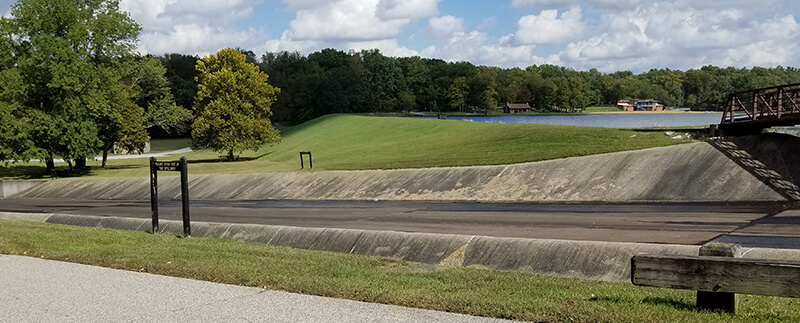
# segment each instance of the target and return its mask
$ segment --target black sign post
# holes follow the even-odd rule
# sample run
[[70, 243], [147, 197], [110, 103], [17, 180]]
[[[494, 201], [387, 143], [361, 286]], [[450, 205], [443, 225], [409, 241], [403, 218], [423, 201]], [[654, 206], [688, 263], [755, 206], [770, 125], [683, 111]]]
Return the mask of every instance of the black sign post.
[[153, 233], [159, 232], [158, 215], [158, 194], [157, 171], [180, 171], [181, 186], [182, 208], [184, 236], [191, 236], [189, 205], [188, 180], [188, 174], [187, 161], [185, 157], [181, 157], [179, 161], [174, 161], [158, 162], [155, 157], [151, 157], [150, 162], [150, 167], [151, 171], [150, 176], [151, 206]]
[[158, 201], [157, 166], [156, 167], [157, 162], [156, 157], [150, 157], [150, 185], [151, 205], [152, 227], [152, 233], [159, 233], [158, 208]]
[[302, 170], [304, 168], [304, 164], [303, 155], [308, 155], [309, 163], [310, 168], [313, 168], [313, 164], [312, 160], [311, 153], [310, 151], [306, 152], [300, 151], [300, 155], [301, 167]]

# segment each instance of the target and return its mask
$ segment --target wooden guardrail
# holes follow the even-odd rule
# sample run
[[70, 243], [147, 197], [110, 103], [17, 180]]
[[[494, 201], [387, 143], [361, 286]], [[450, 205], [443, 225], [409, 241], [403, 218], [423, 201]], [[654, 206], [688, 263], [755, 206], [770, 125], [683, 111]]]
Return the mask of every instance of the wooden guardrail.
[[740, 249], [739, 245], [716, 244], [711, 248], [731, 248], [730, 256], [694, 256], [642, 254], [634, 256], [631, 261], [631, 280], [634, 285], [667, 288], [694, 290], [698, 291], [697, 307], [701, 309], [736, 313], [736, 293], [743, 294], [800, 298], [800, 262], [794, 261], [734, 258]]

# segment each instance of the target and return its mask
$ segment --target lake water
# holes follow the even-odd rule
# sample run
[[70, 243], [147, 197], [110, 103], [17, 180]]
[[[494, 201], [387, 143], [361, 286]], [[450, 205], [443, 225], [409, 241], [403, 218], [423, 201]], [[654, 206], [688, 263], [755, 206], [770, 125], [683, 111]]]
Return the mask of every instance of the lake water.
[[[616, 128], [670, 127], [697, 126], [706, 126], [720, 123], [722, 113], [653, 113], [641, 114], [631, 113], [629, 114], [591, 114], [569, 115], [513, 115], [491, 116], [470, 116], [466, 117], [448, 116], [447, 120], [457, 120], [492, 123], [517, 124], [539, 124], [585, 126]], [[436, 117], [425, 117], [434, 119]]]

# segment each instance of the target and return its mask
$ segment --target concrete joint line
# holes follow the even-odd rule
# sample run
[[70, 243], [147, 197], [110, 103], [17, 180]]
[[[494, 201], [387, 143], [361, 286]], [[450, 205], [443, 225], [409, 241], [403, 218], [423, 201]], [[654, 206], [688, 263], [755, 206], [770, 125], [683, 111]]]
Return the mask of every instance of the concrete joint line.
[[227, 235], [230, 230], [230, 228], [234, 225], [232, 224], [227, 224], [226, 230], [224, 232], [221, 236], [222, 238], [227, 237]]
[[510, 166], [508, 165], [506, 166], [505, 166], [501, 172], [496, 176], [496, 178], [500, 178], [506, 171]]
[[283, 226], [282, 226], [278, 228], [278, 229], [275, 233], [266, 244], [268, 245], [272, 245], [272, 241], [277, 237], [284, 228]]

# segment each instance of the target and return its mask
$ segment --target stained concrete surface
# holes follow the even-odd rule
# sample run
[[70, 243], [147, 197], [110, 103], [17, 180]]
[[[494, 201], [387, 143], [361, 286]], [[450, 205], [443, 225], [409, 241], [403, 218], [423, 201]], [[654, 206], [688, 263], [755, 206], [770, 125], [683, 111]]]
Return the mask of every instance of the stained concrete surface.
[[[763, 135], [640, 150], [510, 165], [389, 170], [299, 172], [252, 174], [193, 175], [189, 166], [190, 192], [193, 199], [208, 200], [292, 200], [437, 200], [460, 201], [704, 201], [800, 201], [800, 146], [798, 138], [786, 135]], [[51, 181], [18, 194], [22, 198], [108, 199], [144, 200], [149, 197], [148, 178], [99, 180], [63, 180]], [[180, 197], [178, 176], [161, 176], [159, 192], [163, 199], [176, 199]]]
[[[800, 225], [800, 217], [782, 216], [782, 211], [792, 204], [782, 202], [732, 203], [628, 203], [624, 204], [582, 203], [564, 204], [530, 203], [406, 202], [326, 201], [192, 201], [191, 211], [192, 221], [337, 229], [349, 229], [492, 236], [500, 237], [679, 244], [700, 244], [725, 236], [761, 229], [765, 230], [759, 246], [768, 247], [771, 237], [800, 237], [800, 231], [790, 229]], [[149, 201], [68, 200], [58, 199], [8, 199], [0, 203], [0, 211], [14, 212], [53, 213], [129, 217], [147, 219], [151, 217]], [[181, 220], [181, 203], [176, 201], [160, 201], [160, 217], [165, 220]], [[788, 229], [770, 229], [771, 221], [780, 218]]]
[[[385, 257], [434, 265], [469, 266], [475, 265], [499, 270], [516, 270], [563, 276], [614, 281], [628, 281], [630, 277], [630, 258], [639, 253], [694, 255], [698, 254], [699, 246], [686, 245], [564, 240], [560, 239], [529, 239], [494, 237], [475, 235], [462, 235], [343, 229], [305, 228], [301, 227], [193, 222], [193, 236], [220, 238], [288, 247]], [[150, 231], [150, 219], [60, 214], [54, 214], [43, 220], [49, 223], [105, 228]], [[800, 249], [775, 249], [746, 247], [745, 258], [800, 260]], [[161, 221], [160, 234], [182, 235], [182, 223], [178, 221]], [[19, 214], [0, 212], [0, 219], [22, 219]], [[32, 217], [29, 221], [42, 221], [40, 217]]]
[[0, 318], [2, 322], [289, 322], [393, 322], [404, 323], [427, 322], [511, 322], [501, 320], [434, 311], [297, 294], [170, 277], [18, 256], [0, 255]]

